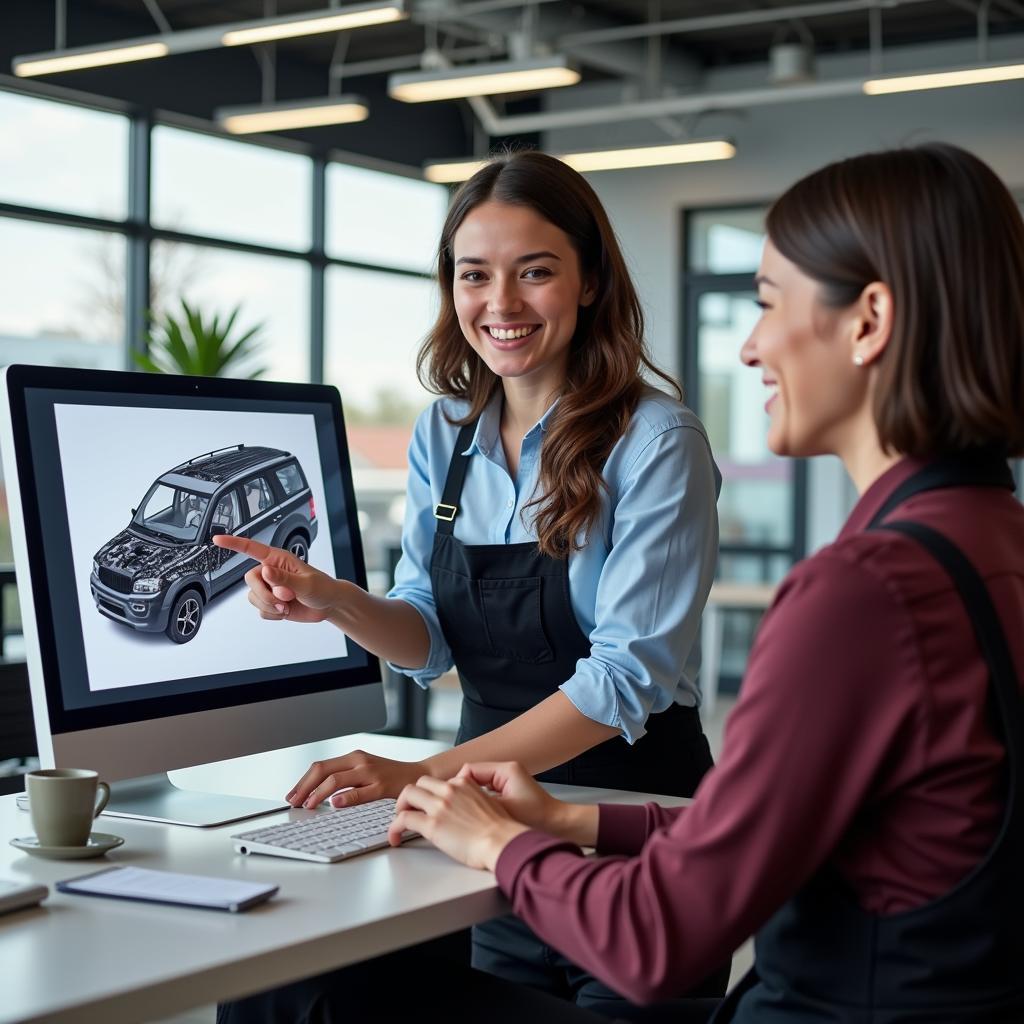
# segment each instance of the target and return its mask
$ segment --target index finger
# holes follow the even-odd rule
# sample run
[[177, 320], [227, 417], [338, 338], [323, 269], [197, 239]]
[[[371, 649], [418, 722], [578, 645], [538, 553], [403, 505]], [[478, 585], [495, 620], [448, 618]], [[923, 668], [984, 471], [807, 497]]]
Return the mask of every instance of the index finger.
[[212, 541], [216, 545], [248, 556], [259, 561], [264, 561], [273, 553], [278, 550], [260, 542], [248, 538], [224, 534], [217, 534], [212, 537]]

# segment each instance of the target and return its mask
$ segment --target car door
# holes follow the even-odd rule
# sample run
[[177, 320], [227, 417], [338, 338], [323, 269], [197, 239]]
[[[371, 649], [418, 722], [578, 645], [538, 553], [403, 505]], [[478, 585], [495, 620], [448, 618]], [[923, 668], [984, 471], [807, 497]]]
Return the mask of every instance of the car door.
[[243, 481], [240, 487], [244, 512], [247, 520], [244, 531], [245, 536], [269, 545], [273, 543], [276, 528], [282, 517], [281, 509], [268, 480], [264, 475], [260, 474]]
[[[244, 572], [250, 560], [245, 556], [224, 548], [216, 547], [210, 543], [210, 574], [211, 592], [216, 593], [223, 589]], [[242, 520], [240, 497], [236, 488], [232, 488], [220, 494], [214, 505], [210, 526], [210, 535], [221, 534], [235, 534], [241, 532]]]

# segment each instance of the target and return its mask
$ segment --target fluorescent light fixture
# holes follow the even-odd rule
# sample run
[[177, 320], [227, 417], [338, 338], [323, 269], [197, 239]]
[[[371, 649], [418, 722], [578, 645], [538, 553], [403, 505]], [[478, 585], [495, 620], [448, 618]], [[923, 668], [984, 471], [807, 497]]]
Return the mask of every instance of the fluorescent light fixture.
[[336, 96], [268, 105], [225, 107], [215, 111], [215, 120], [227, 131], [233, 134], [276, 131], [318, 126], [359, 122], [368, 118], [369, 110], [364, 99], [354, 95]]
[[151, 41], [140, 44], [122, 44], [100, 49], [94, 47], [69, 49], [48, 54], [36, 54], [13, 58], [12, 65], [14, 73], [18, 78], [111, 65], [162, 57], [169, 53], [169, 48], [165, 42]]
[[393, 74], [388, 79], [388, 93], [393, 99], [412, 103], [425, 102], [562, 87], [575, 84], [581, 79], [578, 70], [562, 55], [463, 66], [444, 69]]
[[457, 183], [467, 180], [488, 162], [485, 160], [437, 161], [426, 164], [424, 168], [424, 176], [428, 181], [446, 184]]
[[674, 144], [580, 152], [561, 155], [560, 159], [580, 172], [587, 172], [723, 160], [732, 158], [736, 152], [735, 146], [728, 140], [721, 139], [689, 142]]
[[1008, 81], [1024, 79], [1024, 63], [1019, 64], [982, 66], [954, 70], [870, 79], [863, 83], [863, 91], [869, 95], [876, 95]]
[[404, 0], [373, 0], [369, 2], [339, 7], [325, 8], [299, 15], [210, 26], [110, 42], [106, 45], [75, 48], [17, 56], [12, 61], [13, 74], [23, 77], [109, 65], [164, 56], [169, 54], [216, 49], [224, 45], [234, 46], [350, 29], [400, 20], [406, 17]]
[[[561, 160], [580, 172], [643, 167], [731, 159], [737, 151], [733, 143], [723, 138], [682, 143], [584, 152], [556, 155]], [[432, 161], [424, 166], [424, 175], [428, 181], [440, 183], [455, 183], [467, 180], [486, 164], [486, 160]]]
[[295, 37], [340, 31], [401, 20], [406, 17], [402, 0], [383, 0], [383, 2], [374, 2], [316, 11], [302, 16], [286, 16], [273, 19], [254, 21], [223, 32], [221, 39], [225, 46], [247, 45]]

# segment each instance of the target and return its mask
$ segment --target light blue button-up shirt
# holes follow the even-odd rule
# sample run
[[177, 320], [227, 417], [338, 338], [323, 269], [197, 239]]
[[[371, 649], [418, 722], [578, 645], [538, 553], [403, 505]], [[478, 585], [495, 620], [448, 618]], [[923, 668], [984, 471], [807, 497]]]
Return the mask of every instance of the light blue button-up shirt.
[[[577, 661], [576, 672], [559, 687], [583, 715], [618, 729], [631, 744], [644, 735], [647, 715], [665, 710], [673, 701], [687, 705], [699, 704], [700, 620], [714, 574], [718, 543], [717, 497], [722, 483], [702, 425], [689, 408], [650, 387], [605, 464], [601, 513], [584, 548], [569, 555], [570, 598], [575, 617], [591, 645], [591, 656]], [[440, 625], [431, 587], [430, 562], [436, 521], [432, 510], [439, 503], [459, 428], [448, 422], [443, 412], [465, 416], [466, 403], [441, 398], [419, 416], [409, 448], [409, 475], [401, 557], [389, 597], [402, 599], [420, 611], [430, 636], [429, 661], [421, 668], [394, 667], [425, 687], [454, 664]], [[541, 442], [555, 408], [554, 404], [523, 438], [517, 476], [510, 475], [499, 431], [502, 397], [500, 392], [481, 416], [468, 451], [470, 459], [453, 532], [463, 544], [512, 544], [535, 540], [530, 509], [523, 524], [522, 508], [535, 496], [539, 475]]]

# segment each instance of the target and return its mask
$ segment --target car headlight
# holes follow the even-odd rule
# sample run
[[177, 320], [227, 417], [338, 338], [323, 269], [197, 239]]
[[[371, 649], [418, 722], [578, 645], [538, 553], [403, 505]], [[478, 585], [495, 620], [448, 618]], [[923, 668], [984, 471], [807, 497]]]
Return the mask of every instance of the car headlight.
[[99, 563], [95, 558], [92, 562], [92, 571], [94, 575], [99, 576]]
[[162, 584], [162, 578], [148, 578], [136, 580], [133, 585], [133, 593], [151, 594], [159, 592]]

